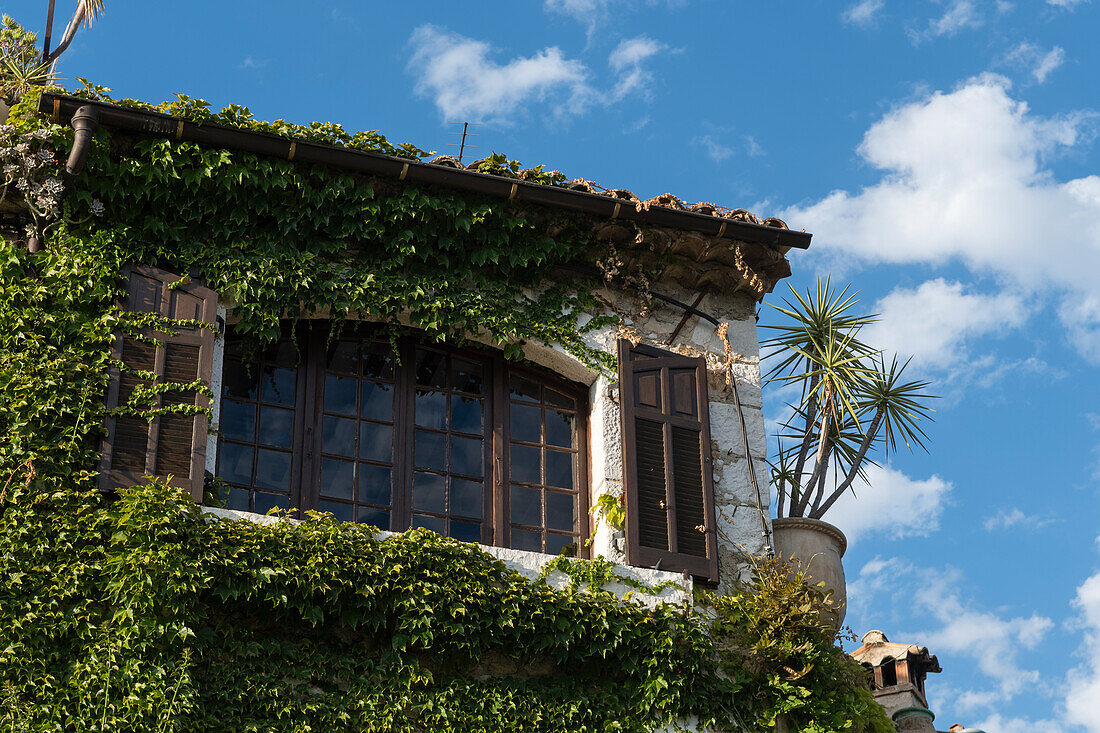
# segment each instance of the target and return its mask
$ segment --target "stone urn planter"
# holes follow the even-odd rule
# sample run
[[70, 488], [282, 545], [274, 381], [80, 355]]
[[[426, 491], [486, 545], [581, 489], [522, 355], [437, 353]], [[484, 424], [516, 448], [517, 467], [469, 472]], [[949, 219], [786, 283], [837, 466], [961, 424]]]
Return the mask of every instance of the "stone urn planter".
[[837, 629], [842, 624], [846, 613], [846, 584], [842, 561], [847, 544], [844, 534], [836, 527], [824, 521], [806, 518], [777, 518], [772, 524], [775, 549], [777, 556], [783, 559], [793, 559], [800, 562], [813, 583], [823, 582], [825, 589], [833, 591], [831, 598], [835, 608]]

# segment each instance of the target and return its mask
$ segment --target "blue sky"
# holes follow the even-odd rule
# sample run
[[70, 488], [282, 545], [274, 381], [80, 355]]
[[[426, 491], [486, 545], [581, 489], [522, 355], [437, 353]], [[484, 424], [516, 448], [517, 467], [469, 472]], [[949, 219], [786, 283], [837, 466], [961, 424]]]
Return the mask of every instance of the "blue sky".
[[[790, 253], [797, 288], [826, 273], [857, 288], [866, 307], [884, 316], [868, 338], [908, 357], [940, 394], [929, 453], [899, 454], [871, 475], [872, 482], [828, 517], [848, 533], [849, 623], [859, 632], [881, 627], [892, 640], [929, 645], [945, 669], [928, 684], [941, 729], [957, 721], [996, 733], [1039, 730], [1100, 732], [1100, 278], [1100, 43], [1100, 0], [871, 0], [751, 3], [714, 0], [529, 0], [525, 2], [296, 3], [225, 2], [113, 4], [90, 31], [82, 31], [58, 68], [63, 78], [88, 77], [125, 95], [157, 102], [178, 93], [249, 106], [261, 119], [336, 120], [349, 129], [379, 129], [393, 140], [449, 153], [453, 120], [479, 121], [476, 155], [495, 151], [649, 197], [665, 192], [783, 218], [816, 234], [811, 251]], [[18, 2], [1, 8], [31, 28], [42, 28], [46, 2]], [[58, 3], [61, 27], [69, 3]]]

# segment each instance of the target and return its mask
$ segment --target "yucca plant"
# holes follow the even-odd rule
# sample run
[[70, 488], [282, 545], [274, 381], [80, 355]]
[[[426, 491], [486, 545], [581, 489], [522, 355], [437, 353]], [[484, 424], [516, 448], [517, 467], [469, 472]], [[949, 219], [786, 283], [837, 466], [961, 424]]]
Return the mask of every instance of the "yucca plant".
[[782, 425], [776, 457], [772, 461], [772, 482], [778, 494], [778, 516], [821, 518], [858, 478], [865, 478], [866, 465], [875, 463], [871, 455], [879, 451], [885, 456], [896, 450], [899, 441], [911, 448], [924, 448], [927, 437], [919, 422], [932, 419], [926, 380], [905, 380], [904, 373], [909, 361], [899, 363], [896, 357], [887, 358], [859, 339], [860, 331], [878, 317], [858, 314], [853, 307], [859, 302], [848, 286], [837, 292], [828, 280], [817, 282], [815, 292], [800, 293], [790, 286], [791, 298], [774, 307], [787, 318], [785, 323], [766, 327], [777, 334], [761, 343], [767, 351], [765, 358], [773, 363], [765, 377], [773, 383], [798, 385], [799, 401], [789, 404], [790, 416]]

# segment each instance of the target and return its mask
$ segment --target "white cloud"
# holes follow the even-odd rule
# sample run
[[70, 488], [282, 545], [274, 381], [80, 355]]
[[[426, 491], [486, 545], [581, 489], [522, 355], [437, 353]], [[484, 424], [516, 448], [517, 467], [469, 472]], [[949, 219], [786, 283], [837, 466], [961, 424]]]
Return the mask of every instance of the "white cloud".
[[1012, 65], [1028, 69], [1033, 79], [1038, 83], [1044, 83], [1050, 75], [1065, 62], [1065, 50], [1058, 46], [1054, 46], [1051, 50], [1044, 52], [1038, 46], [1024, 41], [1012, 49], [1005, 55], [1005, 60]]
[[1062, 729], [1057, 722], [1049, 719], [1037, 720], [1007, 716], [1001, 713], [994, 713], [972, 727], [992, 733], [1034, 733], [1038, 731], [1057, 731]]
[[748, 157], [761, 157], [766, 155], [766, 151], [763, 149], [752, 135], [745, 135], [746, 150]]
[[893, 538], [902, 538], [910, 536], [925, 536], [938, 529], [940, 517], [953, 485], [935, 475], [923, 480], [913, 479], [887, 466], [867, 466], [867, 481], [856, 479], [850, 491], [846, 492], [830, 509], [825, 519], [840, 528], [853, 543], [865, 535], [876, 533]]
[[950, 37], [965, 29], [981, 27], [983, 20], [972, 0], [953, 0], [945, 11], [943, 15], [929, 21], [928, 25], [923, 31], [910, 31], [910, 37], [915, 43], [943, 36]]
[[1049, 75], [1064, 63], [1065, 57], [1064, 51], [1060, 46], [1055, 46], [1046, 54], [1042, 58], [1032, 72], [1035, 79], [1040, 83], [1044, 82]]
[[702, 149], [715, 163], [721, 163], [740, 152], [750, 158], [764, 157], [767, 153], [752, 135], [741, 135], [743, 146], [738, 144], [736, 148], [723, 140], [732, 136], [732, 131], [728, 128], [724, 128], [704, 123], [704, 128], [712, 131], [692, 138], [691, 144]]
[[[1040, 291], [1063, 299], [1059, 315], [1070, 339], [1085, 356], [1100, 362], [1100, 281], [1093, 275], [1100, 270], [1100, 175], [1060, 182], [1044, 163], [1050, 156], [1089, 141], [1096, 116], [1086, 112], [1059, 118], [1040, 118], [1009, 96], [1010, 83], [1002, 77], [983, 74], [949, 93], [935, 92], [888, 113], [868, 130], [858, 150], [866, 162], [883, 173], [880, 180], [856, 192], [836, 191], [816, 203], [790, 208], [778, 214], [793, 226], [814, 231], [816, 249], [839, 261], [943, 264], [959, 261], [978, 273], [994, 275], [1021, 291]], [[1052, 243], [1060, 243], [1057, 256], [1050, 255]]]
[[652, 74], [642, 66], [650, 58], [667, 49], [666, 45], [645, 36], [640, 36], [635, 38], [621, 41], [609, 56], [608, 64], [619, 77], [613, 92], [614, 99], [621, 99], [633, 93], [646, 91], [653, 79]]
[[706, 154], [716, 163], [720, 163], [733, 156], [734, 150], [729, 146], [722, 143], [712, 134], [706, 134], [692, 138], [692, 144], [703, 148]]
[[1059, 7], [1071, 9], [1078, 5], [1088, 2], [1090, 0], [1047, 0], [1047, 4]]
[[[569, 16], [587, 26], [589, 38], [593, 36], [596, 26], [613, 12], [622, 12], [635, 8], [640, 4], [638, 0], [544, 0], [544, 9], [548, 12], [554, 12]], [[684, 0], [665, 0], [664, 4], [672, 7], [684, 4]], [[645, 4], [651, 6], [662, 4], [659, 0], [646, 0]]]
[[1028, 311], [1021, 296], [1009, 293], [989, 294], [975, 293], [961, 283], [938, 278], [924, 282], [915, 288], [898, 287], [877, 302], [872, 310], [880, 316], [879, 320], [866, 327], [861, 336], [868, 344], [892, 353], [913, 357], [914, 365], [939, 370], [950, 370], [970, 359], [966, 346], [969, 340], [1019, 327], [1028, 319]]
[[846, 9], [842, 14], [842, 19], [847, 23], [863, 26], [868, 26], [873, 24], [877, 14], [884, 7], [884, 0], [862, 0]]
[[1049, 518], [1045, 518], [1035, 515], [1029, 515], [1015, 507], [1010, 510], [1002, 509], [995, 514], [988, 517], [982, 523], [987, 532], [1002, 529], [1008, 529], [1022, 525], [1031, 529], [1037, 529], [1049, 524], [1055, 520]]
[[1084, 661], [1067, 675], [1064, 706], [1064, 717], [1068, 723], [1080, 726], [1090, 733], [1100, 733], [1100, 572], [1085, 580], [1077, 589], [1074, 605], [1078, 612], [1078, 621], [1083, 628], [1083, 642], [1080, 650]]
[[560, 109], [583, 110], [591, 100], [591, 91], [587, 83], [588, 71], [582, 62], [566, 58], [557, 47], [546, 48], [529, 57], [517, 57], [502, 65], [489, 58], [492, 50], [488, 43], [470, 39], [431, 25], [424, 25], [415, 30], [410, 39], [413, 52], [408, 67], [418, 75], [416, 90], [420, 95], [431, 98], [446, 119], [492, 120], [504, 121], [521, 107], [535, 101], [551, 101]]
[[[934, 654], [949, 654], [972, 659], [981, 673], [997, 686], [997, 696], [990, 696], [984, 691], [962, 694], [956, 699], [972, 709], [986, 705], [1001, 705], [1025, 690], [1032, 694], [1050, 692], [1042, 685], [1038, 671], [1025, 668], [1018, 663], [1018, 656], [1023, 651], [1036, 649], [1053, 625], [1051, 619], [1037, 614], [1010, 617], [980, 609], [961, 591], [969, 584], [956, 568], [920, 568], [901, 558], [877, 558], [862, 568], [855, 582], [849, 586], [849, 597], [854, 599], [854, 606], [865, 614], [868, 610], [901, 604], [932, 622], [930, 628], [890, 634], [891, 640], [927, 646]], [[913, 593], [912, 588], [921, 588], [921, 593]], [[990, 733], [1000, 730], [990, 726]]]

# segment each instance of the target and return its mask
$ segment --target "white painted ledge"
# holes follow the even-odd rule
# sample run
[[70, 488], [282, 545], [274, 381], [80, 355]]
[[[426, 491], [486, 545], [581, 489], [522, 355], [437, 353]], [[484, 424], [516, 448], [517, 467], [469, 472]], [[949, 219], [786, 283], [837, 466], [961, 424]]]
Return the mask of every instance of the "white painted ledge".
[[[654, 593], [633, 587], [626, 582], [614, 582], [603, 587], [619, 598], [626, 598], [645, 607], [652, 608], [660, 603], [677, 604], [693, 602], [693, 580], [677, 573], [618, 564], [613, 568], [613, 573], [624, 579], [652, 588], [668, 582], [659, 592]], [[546, 565], [557, 557], [543, 553], [482, 545], [478, 544], [481, 550], [503, 562], [507, 567], [532, 580], [537, 579]], [[200, 507], [201, 511], [212, 519], [245, 520], [260, 524], [275, 524], [288, 521], [298, 521], [275, 516], [213, 507]], [[569, 585], [569, 577], [555, 568], [546, 579], [547, 584], [559, 590]], [[378, 531], [376, 537], [381, 538], [392, 536], [392, 532]]]

